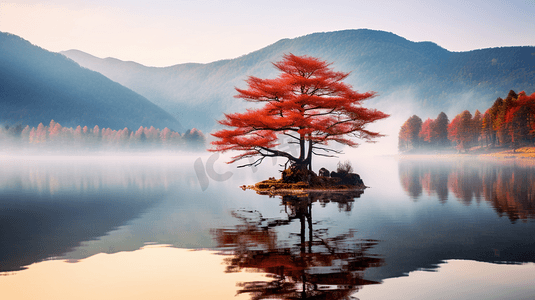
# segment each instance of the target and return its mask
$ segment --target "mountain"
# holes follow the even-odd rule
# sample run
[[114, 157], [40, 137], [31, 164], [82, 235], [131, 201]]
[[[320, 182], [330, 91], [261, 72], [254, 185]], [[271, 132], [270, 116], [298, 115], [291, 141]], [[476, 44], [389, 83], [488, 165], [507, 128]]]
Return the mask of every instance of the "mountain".
[[464, 52], [451, 52], [431, 42], [413, 42], [389, 32], [360, 29], [312, 34], [293, 39], [284, 39], [262, 49], [234, 59], [218, 61], [206, 64], [189, 63], [160, 68], [148, 67], [132, 62], [126, 62], [112, 58], [101, 59], [76, 50], [61, 52], [83, 66], [101, 73], [113, 80], [130, 88], [166, 110], [188, 126], [195, 125], [208, 132], [215, 124], [215, 120], [222, 118], [222, 113], [244, 109], [244, 101], [232, 97], [236, 94], [234, 87], [246, 88], [244, 81], [250, 75], [265, 78], [274, 78], [277, 74], [271, 63], [279, 61], [284, 53], [315, 56], [333, 63], [335, 70], [353, 72], [346, 82], [361, 92], [372, 90], [380, 95], [371, 106], [378, 103], [387, 108], [395, 104], [404, 107], [415, 107], [415, 113], [436, 117], [441, 110], [449, 115], [456, 114], [465, 109], [487, 109], [497, 97], [505, 97], [509, 90], [524, 91], [529, 94], [535, 92], [535, 47], [508, 47], [483, 49]]
[[14, 125], [16, 124], [36, 126], [40, 123], [47, 125], [52, 119], [64, 126], [72, 127], [78, 125], [92, 127], [96, 125], [103, 128], [122, 129], [126, 127], [134, 130], [142, 126], [152, 126], [160, 128], [168, 127], [175, 130], [181, 130], [182, 126], [177, 119], [144, 97], [98, 73], [81, 67], [75, 62], [58, 53], [53, 53], [40, 48], [17, 36], [8, 33], [0, 32], [0, 124]]

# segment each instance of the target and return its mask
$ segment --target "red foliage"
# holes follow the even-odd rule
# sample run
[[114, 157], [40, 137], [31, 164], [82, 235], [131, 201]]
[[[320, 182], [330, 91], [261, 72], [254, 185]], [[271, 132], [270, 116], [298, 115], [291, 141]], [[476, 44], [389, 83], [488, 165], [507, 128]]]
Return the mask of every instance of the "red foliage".
[[399, 137], [399, 141], [398, 147], [400, 151], [409, 150], [415, 148], [419, 148], [420, 144], [420, 139], [419, 134], [422, 128], [422, 121], [417, 115], [413, 115], [403, 124], [400, 130]]
[[97, 124], [90, 130], [86, 125], [82, 128], [79, 124], [74, 130], [72, 127], [64, 127], [52, 120], [48, 126], [44, 126], [41, 122], [37, 128], [26, 126], [23, 130], [21, 126], [19, 135], [13, 130], [10, 131], [0, 128], [0, 143], [5, 137], [14, 138], [20, 138], [21, 146], [26, 143], [47, 146], [51, 148], [58, 146], [62, 147], [69, 146], [79, 149], [85, 146], [89, 149], [95, 149], [99, 147], [105, 147], [109, 149], [129, 148], [136, 149], [146, 148], [148, 146], [154, 148], [161, 146], [170, 149], [178, 149], [187, 145], [187, 149], [193, 149], [204, 148], [205, 138], [204, 134], [199, 130], [194, 128], [183, 134], [173, 131], [168, 128], [161, 130], [152, 126], [149, 128], [140, 126], [138, 130], [134, 132], [126, 128], [119, 130], [114, 130], [110, 128], [100, 128]]
[[434, 120], [430, 118], [427, 119], [427, 120], [422, 123], [422, 126], [419, 135], [420, 139], [428, 143], [430, 143], [431, 142], [432, 128]]
[[512, 100], [505, 113], [503, 126], [509, 135], [509, 136], [514, 149], [519, 142], [530, 140], [535, 135], [535, 93], [529, 96], [527, 96], [523, 91], [519, 93], [517, 98]]
[[471, 145], [475, 138], [474, 134], [472, 116], [469, 111], [466, 110], [456, 116], [451, 122], [448, 127], [448, 135], [449, 139], [457, 144], [457, 148], [467, 150]]
[[[399, 134], [399, 150], [402, 151], [417, 147], [419, 142], [429, 142], [431, 146], [445, 146], [449, 144], [444, 135], [447, 124], [447, 138], [454, 143], [459, 150], [466, 150], [475, 145], [490, 147], [498, 146], [508, 146], [514, 149], [526, 145], [532, 145], [535, 141], [535, 93], [528, 96], [524, 91], [517, 94], [511, 90], [505, 99], [497, 98], [491, 107], [482, 114], [476, 109], [473, 118], [467, 110], [458, 115], [448, 125], [448, 118], [444, 113], [440, 113], [436, 120], [427, 120], [422, 124], [421, 119], [414, 115], [402, 125]], [[419, 135], [414, 136], [415, 128], [420, 125]]]
[[[276, 79], [262, 79], [252, 76], [247, 79], [248, 89], [236, 89], [238, 93], [235, 97], [248, 101], [265, 103], [263, 107], [256, 109], [250, 109], [243, 113], [226, 114], [224, 120], [219, 121], [220, 124], [231, 127], [212, 134], [219, 139], [211, 143], [216, 147], [209, 151], [221, 151], [236, 150], [245, 152], [235, 156], [231, 162], [247, 157], [260, 155], [260, 159], [251, 165], [259, 164], [265, 156], [282, 156], [298, 163], [310, 163], [311, 157], [319, 149], [331, 151], [317, 145], [327, 145], [331, 140], [353, 147], [359, 144], [350, 137], [356, 137], [368, 141], [381, 136], [379, 133], [366, 130], [365, 125], [389, 116], [382, 112], [362, 107], [362, 102], [375, 96], [374, 92], [358, 93], [342, 81], [350, 74], [331, 70], [329, 63], [313, 57], [289, 55], [284, 55], [282, 61], [273, 64], [281, 73]], [[295, 157], [286, 152], [275, 150], [281, 135], [292, 137], [300, 146], [300, 157]]]

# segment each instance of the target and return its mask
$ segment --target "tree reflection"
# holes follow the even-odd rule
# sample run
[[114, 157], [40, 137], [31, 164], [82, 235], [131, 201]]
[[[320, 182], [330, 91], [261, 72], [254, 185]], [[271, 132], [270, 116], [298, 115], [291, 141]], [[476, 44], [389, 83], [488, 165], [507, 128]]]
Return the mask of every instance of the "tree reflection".
[[[383, 259], [367, 252], [379, 241], [367, 239], [357, 239], [354, 230], [333, 236], [329, 236], [329, 229], [319, 227], [312, 219], [312, 203], [318, 201], [324, 205], [328, 202], [336, 202], [341, 210], [350, 211], [353, 198], [359, 195], [325, 194], [317, 193], [304, 196], [283, 196], [282, 200], [287, 217], [276, 219], [266, 219], [257, 211], [236, 211], [232, 215], [240, 220], [240, 224], [231, 229], [214, 229], [212, 233], [219, 248], [231, 251], [232, 255], [226, 259], [227, 267], [226, 272], [238, 272], [242, 270], [264, 273], [273, 280], [240, 283], [238, 294], [249, 293], [252, 299], [347, 299], [363, 285], [379, 283], [362, 278], [364, 271], [370, 267], [377, 267], [383, 264]], [[294, 220], [299, 220], [300, 233], [290, 233], [286, 240], [280, 229], [290, 228]]]
[[535, 217], [535, 167], [527, 165], [504, 164], [489, 162], [485, 163], [469, 161], [428, 161], [402, 160], [399, 164], [400, 181], [404, 189], [409, 196], [417, 201], [421, 196], [424, 189], [428, 195], [436, 194], [442, 203], [446, 203], [448, 196], [448, 190], [463, 204], [470, 205], [474, 200], [479, 203], [482, 199], [490, 203], [499, 216], [507, 216], [513, 223], [519, 220], [526, 220]]
[[[404, 189], [407, 193], [413, 200], [417, 200], [421, 196], [422, 192], [422, 180], [419, 179], [423, 177], [420, 173], [421, 169], [420, 165], [416, 165], [412, 168], [402, 168], [400, 164], [399, 172], [400, 174], [400, 180]], [[430, 183], [429, 181], [426, 183]]]

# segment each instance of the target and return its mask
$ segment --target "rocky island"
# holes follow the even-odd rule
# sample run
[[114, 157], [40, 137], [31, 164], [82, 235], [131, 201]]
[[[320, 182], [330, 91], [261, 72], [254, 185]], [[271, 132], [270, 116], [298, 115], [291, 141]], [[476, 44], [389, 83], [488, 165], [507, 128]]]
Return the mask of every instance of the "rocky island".
[[322, 167], [317, 174], [311, 170], [299, 168], [295, 165], [293, 165], [283, 171], [280, 180], [273, 177], [254, 184], [256, 185], [240, 186], [243, 190], [250, 189], [255, 190], [258, 194], [275, 195], [300, 194], [311, 192], [331, 192], [338, 193], [359, 191], [363, 191], [366, 187], [359, 174], [353, 173], [351, 162], [347, 161], [344, 163], [339, 163], [336, 171], [329, 172], [327, 169]]

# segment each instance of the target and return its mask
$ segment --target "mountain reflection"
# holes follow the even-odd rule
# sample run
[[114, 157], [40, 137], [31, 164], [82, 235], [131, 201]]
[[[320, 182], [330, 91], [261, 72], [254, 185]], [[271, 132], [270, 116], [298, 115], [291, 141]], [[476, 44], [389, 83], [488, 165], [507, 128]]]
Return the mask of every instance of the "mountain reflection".
[[474, 161], [462, 160], [458, 161], [450, 160], [439, 161], [419, 160], [400, 160], [399, 165], [399, 171], [400, 181], [405, 191], [412, 199], [417, 200], [421, 197], [424, 191], [429, 195], [436, 195], [441, 203], [446, 203], [450, 191], [463, 205], [471, 205], [474, 201], [478, 203], [483, 200], [490, 203], [499, 216], [506, 216], [513, 222], [535, 218], [535, 167], [531, 165], [520, 165], [508, 163]]
[[161, 201], [168, 194], [168, 182], [171, 175], [156, 167], [148, 167], [136, 161], [120, 160], [114, 157], [73, 158], [67, 157], [0, 157], [3, 167], [0, 173], [0, 272], [20, 270], [33, 263], [61, 256], [79, 246], [83, 242], [98, 239], [134, 219]]
[[[243, 270], [267, 274], [273, 280], [240, 283], [238, 294], [249, 293], [252, 299], [348, 299], [351, 294], [359, 290], [360, 286], [379, 282], [363, 279], [363, 272], [370, 267], [377, 267], [383, 265], [383, 258], [367, 252], [379, 241], [367, 239], [356, 239], [354, 230], [331, 236], [328, 228], [317, 228], [320, 224], [312, 219], [312, 203], [318, 201], [324, 206], [329, 202], [337, 203], [340, 210], [351, 211], [353, 199], [361, 194], [335, 194], [316, 193], [305, 196], [283, 196], [282, 200], [286, 214], [285, 218], [272, 219], [264, 218], [259, 211], [234, 211], [233, 216], [241, 221], [232, 229], [213, 229], [212, 233], [217, 244], [222, 250], [231, 252], [230, 257], [225, 259], [227, 265], [226, 272], [231, 273]], [[283, 228], [291, 226], [294, 220], [298, 220], [299, 233], [287, 232], [288, 238], [284, 238]]]

